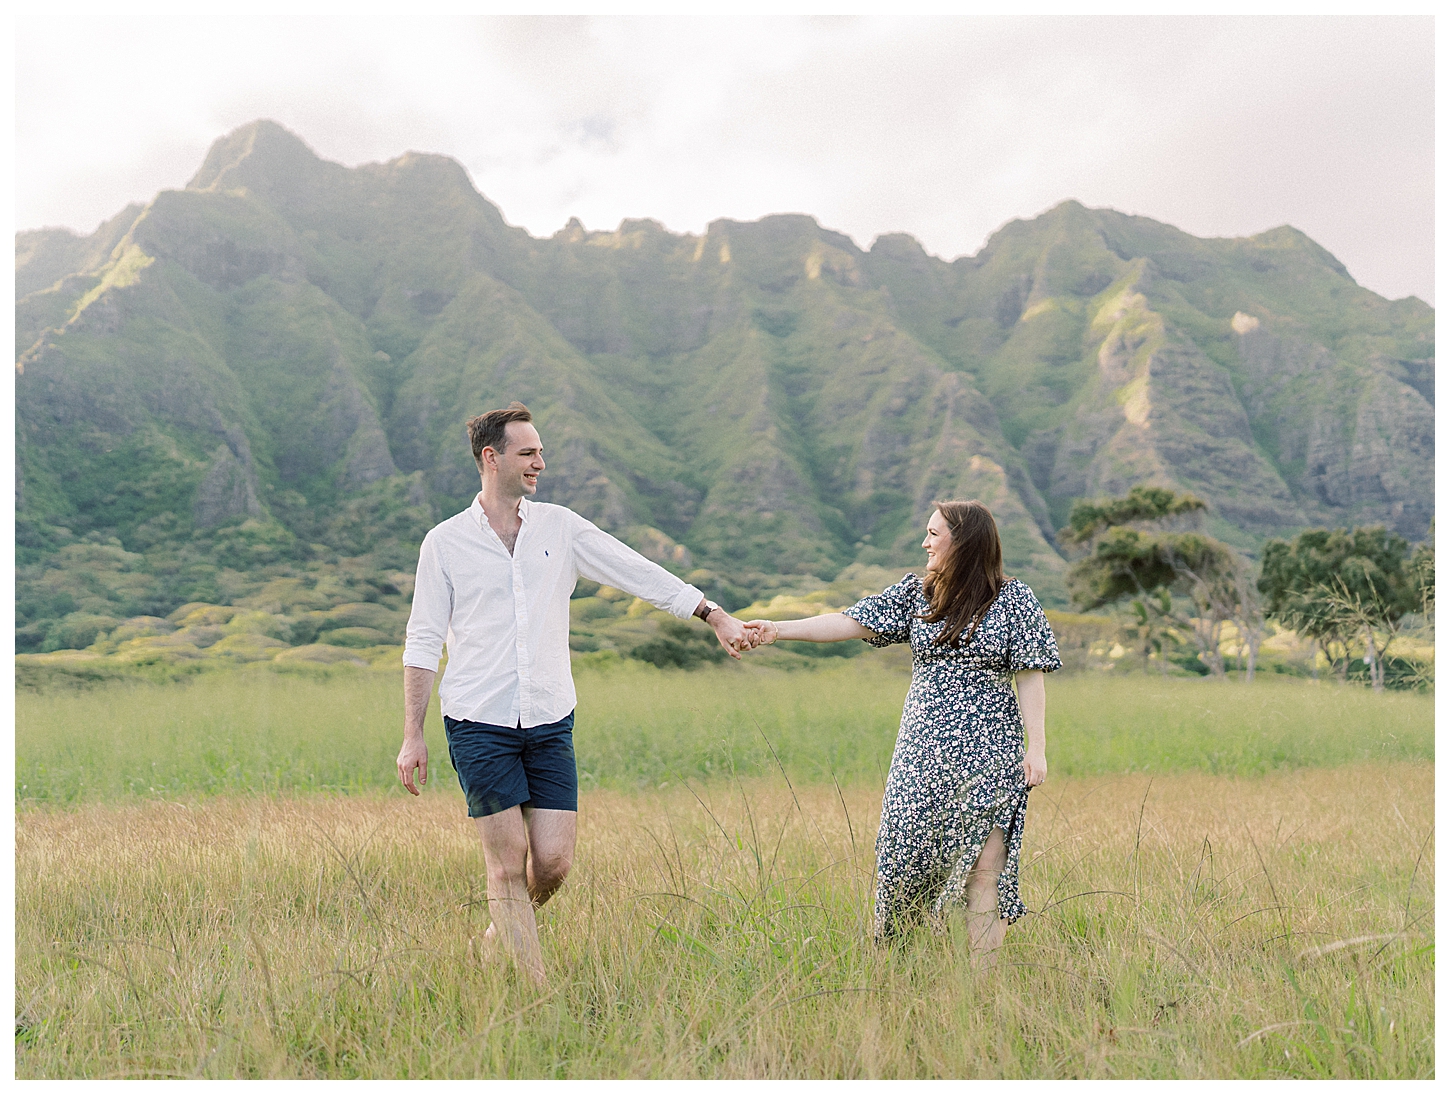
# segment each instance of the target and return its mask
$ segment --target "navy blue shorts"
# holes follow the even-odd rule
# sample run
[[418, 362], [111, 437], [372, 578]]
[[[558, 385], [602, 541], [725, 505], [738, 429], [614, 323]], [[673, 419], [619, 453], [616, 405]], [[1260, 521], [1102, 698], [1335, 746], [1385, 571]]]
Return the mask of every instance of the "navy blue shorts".
[[578, 783], [572, 736], [574, 712], [557, 722], [528, 728], [499, 726], [443, 716], [450, 757], [467, 800], [469, 817], [486, 817], [525, 803], [537, 809], [577, 811]]

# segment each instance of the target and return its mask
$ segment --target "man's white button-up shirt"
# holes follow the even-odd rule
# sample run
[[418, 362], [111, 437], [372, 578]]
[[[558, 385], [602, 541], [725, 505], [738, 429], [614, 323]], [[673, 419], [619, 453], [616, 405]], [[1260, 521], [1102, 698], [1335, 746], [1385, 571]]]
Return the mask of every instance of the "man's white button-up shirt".
[[421, 546], [403, 664], [436, 671], [446, 641], [450, 658], [439, 688], [441, 711], [450, 717], [510, 727], [546, 725], [564, 718], [576, 704], [568, 647], [570, 598], [579, 576], [629, 592], [680, 618], [690, 618], [704, 595], [566, 507], [520, 499], [521, 525], [512, 555], [495, 533], [477, 496], [470, 508], [430, 529]]

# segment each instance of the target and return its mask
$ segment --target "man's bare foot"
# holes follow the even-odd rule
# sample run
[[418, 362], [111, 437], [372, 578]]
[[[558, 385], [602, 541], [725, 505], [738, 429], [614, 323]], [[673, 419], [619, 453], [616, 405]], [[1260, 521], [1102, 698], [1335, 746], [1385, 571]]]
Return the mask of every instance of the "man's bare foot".
[[497, 955], [498, 947], [496, 927], [491, 923], [482, 935], [470, 937], [468, 944], [468, 959], [470, 963], [481, 966], [487, 965]]

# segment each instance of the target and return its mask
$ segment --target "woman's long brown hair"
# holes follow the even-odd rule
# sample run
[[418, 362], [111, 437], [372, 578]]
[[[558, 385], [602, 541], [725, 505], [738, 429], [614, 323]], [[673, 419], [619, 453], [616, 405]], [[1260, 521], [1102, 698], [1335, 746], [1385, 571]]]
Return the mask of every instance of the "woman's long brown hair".
[[970, 643], [977, 627], [1007, 579], [1003, 571], [1001, 542], [995, 522], [988, 508], [980, 500], [964, 501], [937, 501], [932, 504], [946, 522], [951, 535], [951, 548], [935, 570], [926, 575], [923, 586], [930, 608], [920, 618], [925, 622], [946, 624], [934, 643], [956, 647]]

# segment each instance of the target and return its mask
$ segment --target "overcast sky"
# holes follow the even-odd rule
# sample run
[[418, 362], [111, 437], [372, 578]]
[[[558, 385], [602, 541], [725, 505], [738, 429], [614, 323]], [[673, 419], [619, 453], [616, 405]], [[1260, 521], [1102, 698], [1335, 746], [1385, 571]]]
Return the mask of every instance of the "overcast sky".
[[1288, 222], [1338, 255], [1360, 283], [1390, 298], [1413, 294], [1433, 303], [1433, 26], [1430, 17], [1278, 18], [1115, 17], [734, 19], [615, 18], [287, 17], [248, 10], [236, 18], [35, 7], [16, 24], [16, 226], [64, 225], [88, 232], [124, 205], [185, 184], [216, 137], [260, 116], [281, 121], [325, 157], [353, 165], [422, 150], [456, 157], [510, 222], [547, 236], [575, 215], [589, 228], [613, 228], [624, 217], [654, 217], [673, 230], [699, 232], [714, 218], [754, 219], [773, 212], [805, 212], [867, 247], [879, 233], [907, 231], [944, 259], [974, 253], [1003, 222], [1037, 214], [1066, 198], [1160, 219], [1200, 236], [1245, 236]]

